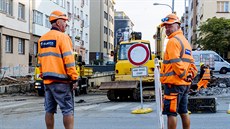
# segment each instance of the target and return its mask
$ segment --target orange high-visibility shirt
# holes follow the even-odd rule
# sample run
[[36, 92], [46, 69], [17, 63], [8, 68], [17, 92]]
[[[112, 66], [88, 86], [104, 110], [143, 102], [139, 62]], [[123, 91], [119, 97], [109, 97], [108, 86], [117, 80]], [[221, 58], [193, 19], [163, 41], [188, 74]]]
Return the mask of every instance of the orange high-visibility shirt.
[[192, 54], [192, 50], [190, 45], [186, 38], [184, 36], [181, 30], [178, 30], [170, 35], [168, 38], [169, 38], [164, 55], [164, 59], [162, 64], [160, 73], [161, 75], [160, 79], [163, 84], [183, 85], [189, 85], [192, 83], [184, 80], [188, 77], [186, 76], [191, 73], [192, 76], [195, 77], [197, 73], [197, 69], [194, 63], [194, 60]]
[[38, 65], [40, 69], [41, 74], [44, 81], [44, 84], [49, 84], [53, 82], [63, 82], [76, 81], [78, 76], [77, 75], [75, 64], [71, 39], [70, 40], [69, 36], [59, 31], [55, 28], [54, 28], [49, 31], [49, 32], [45, 34], [39, 39], [38, 44]]

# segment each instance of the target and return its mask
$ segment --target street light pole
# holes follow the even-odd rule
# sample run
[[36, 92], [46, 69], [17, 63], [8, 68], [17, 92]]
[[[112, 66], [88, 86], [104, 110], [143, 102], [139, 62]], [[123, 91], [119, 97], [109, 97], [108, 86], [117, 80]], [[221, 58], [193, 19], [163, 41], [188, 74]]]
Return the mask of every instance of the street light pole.
[[172, 0], [172, 13], [174, 13], [174, 0]]
[[[157, 3], [153, 3], [153, 5], [164, 5], [170, 7], [171, 11], [172, 11], [173, 14], [174, 12], [174, 7], [172, 7], [170, 5], [166, 4]], [[173, 1], [173, 6], [174, 6], [174, 0]]]

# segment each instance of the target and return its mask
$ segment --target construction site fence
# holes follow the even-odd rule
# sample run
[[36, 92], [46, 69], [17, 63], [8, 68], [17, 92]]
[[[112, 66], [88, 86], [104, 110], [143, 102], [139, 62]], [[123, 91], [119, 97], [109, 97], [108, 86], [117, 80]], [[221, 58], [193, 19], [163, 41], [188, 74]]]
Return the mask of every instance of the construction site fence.
[[[12, 67], [10, 66], [0, 67], [0, 77], [7, 76], [17, 76], [15, 77], [22, 76], [33, 76], [34, 74], [34, 72], [35, 66], [21, 65], [19, 63], [19, 65]], [[115, 66], [113, 65], [103, 65], [99, 66], [95, 65], [87, 65], [84, 67], [88, 67], [93, 69], [93, 77], [98, 75], [102, 76], [100, 75], [109, 74], [107, 73], [112, 74], [110, 73], [114, 74], [115, 68]]]

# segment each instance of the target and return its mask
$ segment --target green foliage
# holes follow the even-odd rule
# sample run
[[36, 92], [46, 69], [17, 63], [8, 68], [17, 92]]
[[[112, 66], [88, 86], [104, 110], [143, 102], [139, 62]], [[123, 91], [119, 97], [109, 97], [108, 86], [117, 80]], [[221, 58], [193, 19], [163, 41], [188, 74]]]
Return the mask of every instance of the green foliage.
[[207, 21], [201, 24], [198, 31], [200, 35], [197, 41], [196, 40], [196, 44], [198, 44], [198, 46], [202, 46], [203, 49], [208, 50], [213, 50], [217, 52], [226, 52], [228, 47], [229, 45], [230, 47], [230, 19], [220, 18], [212, 17], [214, 18], [207, 19]]

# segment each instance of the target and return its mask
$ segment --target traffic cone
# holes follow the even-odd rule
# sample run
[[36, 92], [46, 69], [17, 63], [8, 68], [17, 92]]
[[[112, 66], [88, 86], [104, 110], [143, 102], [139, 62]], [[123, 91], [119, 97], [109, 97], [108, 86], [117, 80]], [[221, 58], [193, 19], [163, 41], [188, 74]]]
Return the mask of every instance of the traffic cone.
[[229, 108], [228, 106], [227, 114], [230, 114], [230, 102], [229, 104]]

